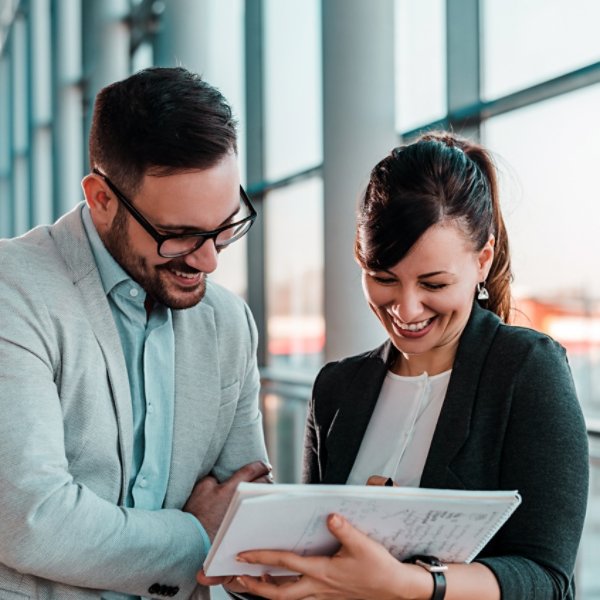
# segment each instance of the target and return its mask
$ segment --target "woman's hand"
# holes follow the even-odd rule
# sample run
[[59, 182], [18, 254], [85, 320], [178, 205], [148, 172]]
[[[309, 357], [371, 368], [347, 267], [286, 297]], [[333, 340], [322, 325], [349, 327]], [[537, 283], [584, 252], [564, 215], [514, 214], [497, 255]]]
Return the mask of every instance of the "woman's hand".
[[238, 582], [235, 576], [224, 576], [212, 577], [206, 576], [203, 570], [200, 570], [196, 575], [197, 582], [205, 586], [210, 586], [221, 585], [233, 592], [243, 592], [248, 590]]
[[378, 475], [372, 475], [367, 479], [366, 485], [373, 486], [383, 486], [387, 487], [389, 486], [398, 487], [398, 485], [390, 478]]
[[341, 549], [332, 557], [302, 557], [291, 552], [260, 550], [244, 552], [237, 557], [240, 561], [287, 568], [303, 575], [297, 582], [278, 584], [247, 576], [238, 577], [237, 582], [250, 592], [274, 600], [292, 600], [309, 599], [313, 600], [348, 599], [381, 600], [418, 597], [421, 590], [425, 590], [423, 597], [430, 597], [433, 592], [433, 579], [424, 569], [398, 562], [384, 547], [356, 529], [340, 515], [334, 514], [327, 519], [328, 530], [341, 542]]
[[[210, 577], [204, 574], [204, 570], [200, 570], [196, 575], [197, 582], [205, 586], [213, 586], [220, 585], [232, 592], [242, 593], [249, 590], [241, 584], [236, 576], [220, 576]], [[281, 585], [287, 582], [295, 582], [299, 580], [300, 576], [281, 576], [273, 577], [267, 574], [265, 574], [260, 577], [255, 579], [260, 581], [267, 582], [277, 585]]]

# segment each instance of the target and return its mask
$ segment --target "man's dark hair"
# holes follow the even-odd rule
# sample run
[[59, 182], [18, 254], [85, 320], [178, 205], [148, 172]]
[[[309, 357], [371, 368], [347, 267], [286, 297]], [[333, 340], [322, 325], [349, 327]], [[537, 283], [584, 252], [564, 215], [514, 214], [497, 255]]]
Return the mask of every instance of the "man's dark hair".
[[237, 151], [236, 124], [230, 107], [223, 95], [199, 76], [182, 68], [154, 68], [143, 70], [125, 79], [103, 88], [96, 97], [89, 142], [90, 167], [99, 169], [127, 193], [133, 195], [147, 172], [157, 175], [167, 175], [190, 169], [205, 169], [213, 166], [228, 153]]

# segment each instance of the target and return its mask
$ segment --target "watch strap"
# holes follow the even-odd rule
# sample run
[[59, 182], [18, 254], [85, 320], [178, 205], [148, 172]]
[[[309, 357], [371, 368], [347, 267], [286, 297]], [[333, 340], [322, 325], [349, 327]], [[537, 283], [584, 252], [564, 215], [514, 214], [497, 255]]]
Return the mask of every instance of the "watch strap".
[[415, 564], [425, 569], [431, 573], [433, 578], [434, 586], [433, 594], [430, 600], [444, 600], [446, 591], [446, 581], [445, 572], [448, 567], [436, 557], [428, 555], [415, 555], [402, 562]]
[[432, 571], [431, 573], [433, 577], [434, 585], [434, 589], [433, 594], [431, 600], [442, 600], [445, 598], [446, 588], [446, 578], [443, 572], [436, 571]]

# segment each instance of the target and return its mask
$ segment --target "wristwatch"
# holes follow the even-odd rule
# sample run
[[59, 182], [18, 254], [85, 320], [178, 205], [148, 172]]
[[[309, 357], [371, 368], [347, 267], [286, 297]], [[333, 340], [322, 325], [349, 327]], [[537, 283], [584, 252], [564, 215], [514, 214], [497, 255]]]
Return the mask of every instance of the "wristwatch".
[[431, 600], [444, 600], [446, 589], [446, 578], [444, 573], [449, 568], [437, 558], [429, 555], [415, 555], [402, 562], [415, 564], [421, 566], [432, 574], [434, 583], [434, 591]]

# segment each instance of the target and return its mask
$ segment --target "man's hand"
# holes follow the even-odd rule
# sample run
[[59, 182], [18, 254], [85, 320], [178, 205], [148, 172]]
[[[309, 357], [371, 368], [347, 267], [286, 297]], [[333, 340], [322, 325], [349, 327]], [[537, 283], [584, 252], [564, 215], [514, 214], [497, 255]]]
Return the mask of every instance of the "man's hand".
[[241, 468], [225, 481], [220, 483], [212, 476], [207, 476], [198, 482], [195, 486], [182, 511], [191, 513], [198, 519], [206, 531], [212, 542], [222, 521], [230, 501], [239, 483], [244, 482], [272, 483], [271, 466], [257, 460]]

